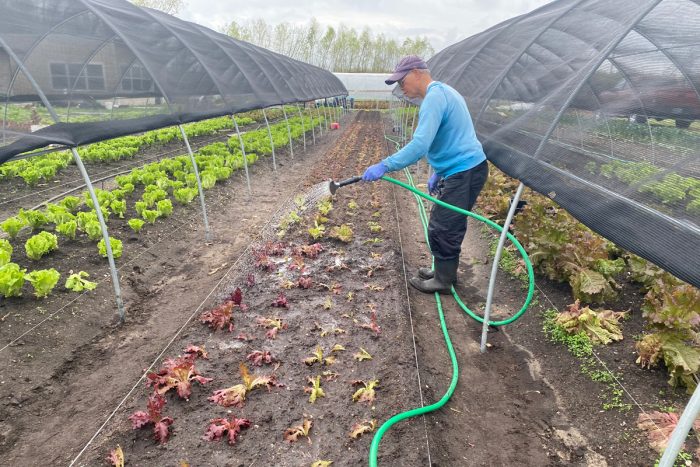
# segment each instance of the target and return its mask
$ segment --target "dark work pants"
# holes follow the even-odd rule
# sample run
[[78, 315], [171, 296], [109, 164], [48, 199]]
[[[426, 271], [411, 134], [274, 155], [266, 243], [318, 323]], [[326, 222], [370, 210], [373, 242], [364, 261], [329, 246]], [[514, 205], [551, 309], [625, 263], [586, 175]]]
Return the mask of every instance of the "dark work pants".
[[[431, 211], [428, 229], [430, 249], [434, 257], [439, 260], [451, 260], [459, 257], [461, 250], [461, 245], [467, 230], [467, 216], [434, 204]], [[485, 183], [488, 175], [488, 162], [484, 162], [469, 170], [457, 173], [439, 182], [436, 197], [440, 200], [463, 209], [471, 211], [475, 202]]]

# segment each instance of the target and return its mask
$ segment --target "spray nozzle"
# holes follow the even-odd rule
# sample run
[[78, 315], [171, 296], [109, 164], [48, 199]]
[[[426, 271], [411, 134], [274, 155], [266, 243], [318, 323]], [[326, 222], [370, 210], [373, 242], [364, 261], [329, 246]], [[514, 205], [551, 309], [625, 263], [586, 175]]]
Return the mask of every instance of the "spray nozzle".
[[358, 182], [363, 179], [362, 178], [361, 176], [355, 176], [339, 182], [336, 182], [332, 180], [331, 179], [329, 188], [332, 195], [334, 195], [338, 188]]

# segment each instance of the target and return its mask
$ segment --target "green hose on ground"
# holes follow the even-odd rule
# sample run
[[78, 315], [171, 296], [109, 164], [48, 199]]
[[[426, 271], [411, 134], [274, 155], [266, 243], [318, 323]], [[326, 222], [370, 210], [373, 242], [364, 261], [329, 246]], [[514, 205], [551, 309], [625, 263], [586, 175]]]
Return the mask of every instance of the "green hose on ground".
[[[440, 295], [435, 292], [435, 297], [442, 330], [453, 369], [452, 376], [449, 388], [439, 401], [431, 405], [414, 409], [394, 415], [380, 426], [374, 436], [370, 447], [369, 460], [370, 467], [376, 467], [379, 444], [385, 432], [395, 424], [405, 419], [431, 412], [440, 408], [448, 402], [455, 390], [459, 376], [457, 359], [446, 325]], [[404, 172], [410, 185], [386, 176], [382, 177], [383, 180], [393, 183], [412, 192], [417, 201], [419, 209], [419, 215], [423, 228], [426, 241], [428, 241], [428, 216], [421, 198], [426, 199], [441, 206], [477, 220], [502, 233], [503, 228], [497, 224], [483, 217], [436, 199], [415, 188], [412, 176], [406, 168]], [[507, 233], [507, 237], [511, 240], [522, 256], [526, 265], [529, 281], [528, 293], [525, 301], [521, 309], [509, 319], [488, 323], [494, 326], [499, 326], [511, 323], [519, 318], [525, 311], [531, 302], [534, 292], [534, 272], [530, 261], [523, 247], [512, 234]], [[471, 317], [483, 324], [483, 319], [468, 309], [461, 300], [453, 287], [451, 291], [453, 296], [461, 308]], [[387, 137], [391, 141], [399, 146], [397, 142]]]

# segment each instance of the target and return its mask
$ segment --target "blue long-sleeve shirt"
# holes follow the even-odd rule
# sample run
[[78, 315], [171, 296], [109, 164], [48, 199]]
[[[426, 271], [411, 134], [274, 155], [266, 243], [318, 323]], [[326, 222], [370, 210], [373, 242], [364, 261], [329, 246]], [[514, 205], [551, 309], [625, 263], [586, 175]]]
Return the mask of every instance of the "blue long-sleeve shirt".
[[477, 139], [472, 120], [464, 99], [455, 89], [441, 82], [433, 81], [428, 87], [425, 97], [419, 109], [419, 122], [411, 141], [404, 148], [383, 160], [389, 172], [396, 171], [415, 163], [424, 156], [439, 176], [446, 178], [456, 173], [471, 169], [486, 159], [481, 143]]

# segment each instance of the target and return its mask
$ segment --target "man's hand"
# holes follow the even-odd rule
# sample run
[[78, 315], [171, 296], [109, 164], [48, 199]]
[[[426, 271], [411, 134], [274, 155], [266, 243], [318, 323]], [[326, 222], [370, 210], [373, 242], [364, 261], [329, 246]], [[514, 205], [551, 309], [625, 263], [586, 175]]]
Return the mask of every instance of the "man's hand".
[[428, 190], [431, 195], [435, 193], [437, 189], [438, 184], [441, 178], [437, 173], [433, 172], [428, 181]]
[[382, 161], [379, 163], [371, 166], [367, 168], [362, 177], [362, 180], [367, 181], [375, 181], [379, 179], [387, 172], [387, 168]]

